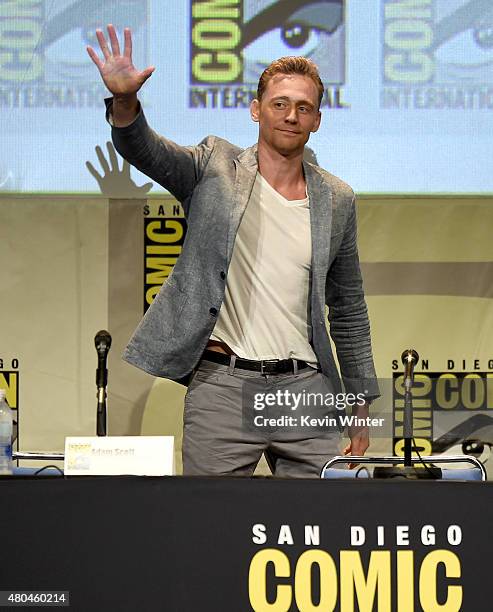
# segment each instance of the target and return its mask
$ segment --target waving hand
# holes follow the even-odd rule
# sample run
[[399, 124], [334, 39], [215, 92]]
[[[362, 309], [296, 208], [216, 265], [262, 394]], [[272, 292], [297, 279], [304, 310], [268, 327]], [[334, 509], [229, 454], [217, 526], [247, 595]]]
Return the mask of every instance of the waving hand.
[[123, 54], [121, 54], [119, 43], [114, 26], [110, 24], [107, 28], [111, 50], [110, 49], [102, 31], [98, 29], [96, 35], [105, 61], [102, 61], [92, 47], [88, 46], [87, 51], [92, 60], [97, 67], [106, 86], [114, 96], [132, 96], [136, 94], [143, 84], [151, 75], [155, 68], [151, 66], [141, 71], [137, 70], [132, 63], [132, 43], [131, 32], [129, 28], [124, 28], [124, 47]]

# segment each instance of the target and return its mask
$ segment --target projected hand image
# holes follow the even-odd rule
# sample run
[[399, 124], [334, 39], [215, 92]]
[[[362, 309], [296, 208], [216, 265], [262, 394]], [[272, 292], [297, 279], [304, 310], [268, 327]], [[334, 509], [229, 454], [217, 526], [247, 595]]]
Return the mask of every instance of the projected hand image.
[[154, 185], [151, 181], [139, 187], [130, 176], [130, 164], [124, 159], [121, 171], [119, 167], [117, 155], [114, 147], [111, 142], [107, 142], [108, 155], [109, 161], [106, 159], [100, 146], [96, 146], [95, 150], [101, 166], [103, 174], [99, 173], [90, 161], [86, 161], [86, 166], [89, 171], [96, 180], [103, 195], [116, 199], [133, 199], [144, 198]]

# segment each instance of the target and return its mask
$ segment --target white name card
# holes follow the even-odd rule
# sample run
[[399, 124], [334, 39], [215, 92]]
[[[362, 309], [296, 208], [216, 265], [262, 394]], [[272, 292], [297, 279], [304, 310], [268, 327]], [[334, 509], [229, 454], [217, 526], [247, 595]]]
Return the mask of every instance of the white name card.
[[175, 475], [174, 456], [174, 436], [110, 436], [98, 437], [66, 437], [65, 442], [65, 450], [64, 471], [65, 475], [133, 475], [152, 476]]

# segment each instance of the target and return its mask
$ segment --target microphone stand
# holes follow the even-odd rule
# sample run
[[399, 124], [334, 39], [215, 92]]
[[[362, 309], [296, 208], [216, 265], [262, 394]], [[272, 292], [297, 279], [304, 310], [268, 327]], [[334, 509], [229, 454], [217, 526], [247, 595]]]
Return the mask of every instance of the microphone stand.
[[97, 400], [97, 436], [107, 436], [107, 405], [106, 407], [108, 374], [107, 365], [107, 357], [111, 344], [111, 336], [107, 331], [102, 330], [96, 334], [95, 340], [95, 344], [98, 355], [98, 366], [96, 372]]
[[417, 479], [441, 479], [441, 472], [440, 468], [429, 466], [422, 466], [417, 464], [417, 460], [412, 458], [413, 440], [413, 416], [412, 389], [414, 381], [414, 368], [419, 359], [418, 353], [413, 349], [408, 349], [403, 352], [401, 358], [402, 362], [405, 367], [404, 376], [404, 402], [403, 425], [403, 441], [404, 459], [402, 467], [374, 467], [374, 478], [393, 478], [397, 477], [414, 480]]
[[345, 464], [352, 462], [362, 464], [377, 464], [373, 471], [373, 478], [401, 478], [407, 480], [432, 479], [437, 480], [442, 478], [442, 470], [434, 464], [439, 463], [466, 463], [471, 464], [480, 471], [482, 481], [487, 481], [487, 473], [481, 462], [476, 458], [469, 455], [437, 455], [417, 457], [412, 457], [413, 425], [412, 391], [415, 365], [418, 361], [419, 357], [415, 350], [410, 349], [403, 352], [402, 361], [405, 367], [404, 378], [404, 407], [403, 424], [404, 456], [387, 456], [383, 457], [355, 456], [346, 455], [342, 456], [337, 456], [327, 462], [321, 469], [320, 477], [324, 479], [326, 472], [340, 463]]
[[106, 358], [98, 354], [98, 367], [96, 373], [97, 397], [97, 436], [106, 436], [106, 412], [107, 408], [106, 404], [107, 392], [106, 394], [107, 377]]
[[414, 367], [419, 359], [418, 353], [412, 349], [404, 351], [401, 357], [403, 363], [405, 367], [404, 382], [404, 403], [403, 426], [404, 452], [404, 468], [412, 468], [412, 452], [413, 430], [413, 416], [412, 393], [412, 388], [414, 381]]

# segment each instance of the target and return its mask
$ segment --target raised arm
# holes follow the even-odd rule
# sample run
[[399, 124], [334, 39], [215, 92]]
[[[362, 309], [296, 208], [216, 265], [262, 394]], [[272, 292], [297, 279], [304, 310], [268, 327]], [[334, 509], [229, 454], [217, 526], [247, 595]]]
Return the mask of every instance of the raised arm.
[[87, 46], [87, 52], [97, 67], [106, 86], [113, 95], [113, 106], [112, 110], [113, 122], [116, 127], [124, 127], [130, 124], [136, 118], [139, 106], [137, 94], [143, 84], [151, 75], [155, 69], [153, 65], [141, 71], [137, 70], [132, 63], [132, 40], [130, 28], [124, 28], [124, 49], [121, 55], [119, 42], [113, 25], [108, 25], [107, 29], [111, 51], [102, 31], [98, 29], [96, 33], [104, 61], [99, 58], [93, 47]]
[[104, 59], [102, 62], [92, 47], [86, 49], [97, 67], [106, 86], [113, 95], [112, 99], [105, 100], [112, 125], [112, 139], [118, 153], [132, 165], [168, 190], [182, 203], [186, 214], [191, 196], [196, 185], [211, 154], [213, 141], [209, 138], [196, 146], [185, 147], [159, 135], [148, 126], [136, 94], [155, 69], [151, 66], [140, 72], [132, 65], [132, 45], [131, 32], [127, 27], [124, 31], [124, 51], [122, 56], [115, 29], [111, 24], [107, 26], [111, 51], [101, 30], [97, 30], [97, 36]]

